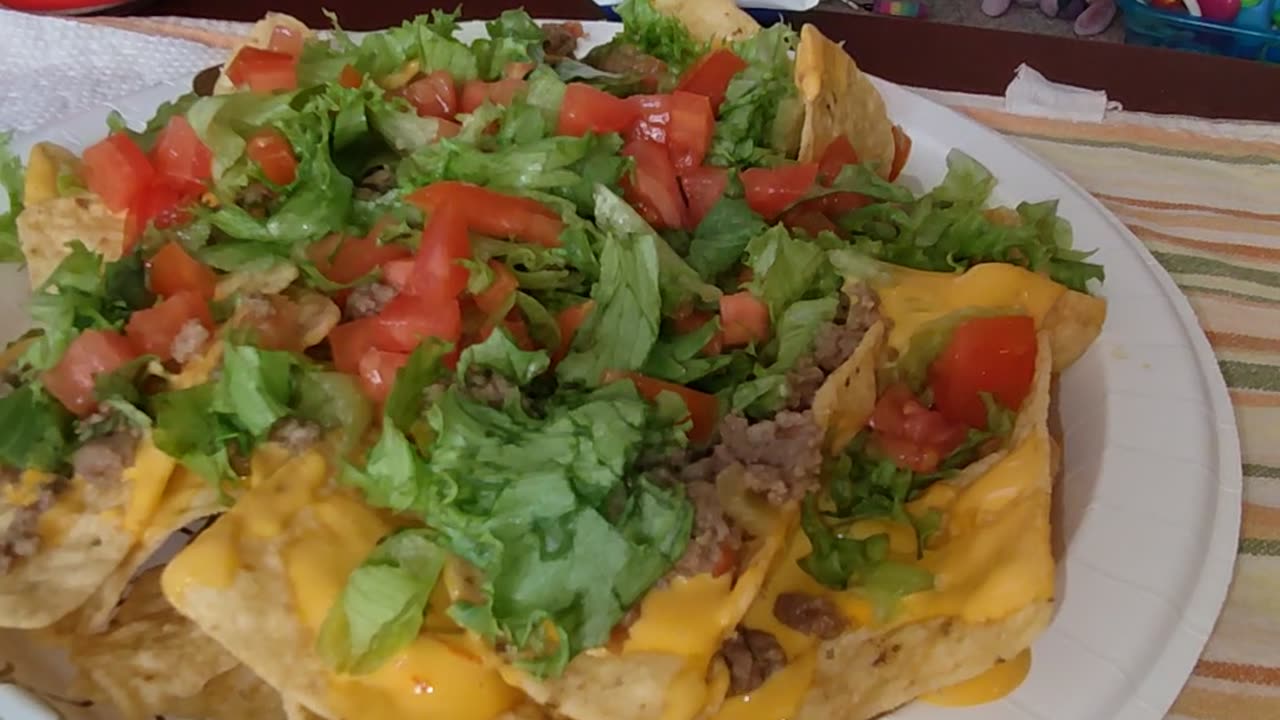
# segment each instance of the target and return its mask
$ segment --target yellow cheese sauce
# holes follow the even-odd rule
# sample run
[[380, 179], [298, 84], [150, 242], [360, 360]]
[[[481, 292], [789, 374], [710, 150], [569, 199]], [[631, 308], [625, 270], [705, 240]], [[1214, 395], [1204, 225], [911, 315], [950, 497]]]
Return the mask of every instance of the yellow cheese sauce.
[[81, 478], [73, 478], [69, 487], [61, 492], [56, 499], [37, 519], [36, 531], [43, 546], [54, 546], [58, 545], [85, 511], [84, 482]]
[[29, 469], [22, 472], [17, 483], [6, 485], [3, 489], [3, 499], [6, 504], [19, 507], [27, 507], [37, 502], [45, 487], [57, 480], [57, 476], [50, 473]]
[[[264, 539], [279, 539], [281, 564], [300, 623], [315, 634], [346, 583], [348, 576], [394, 526], [385, 516], [371, 509], [350, 492], [330, 486], [328, 462], [316, 452], [284, 460], [277, 455], [253, 459], [254, 470], [271, 473], [264, 478], [256, 471], [248, 491], [223, 517], [173, 560], [164, 576], [166, 594], [195, 586], [225, 587], [233, 581], [243, 562], [261, 564], [264, 559], [246, 556], [250, 547], [260, 554]], [[432, 628], [374, 672], [360, 676], [332, 675], [329, 679], [329, 703], [338, 716], [348, 720], [398, 720], [409, 717], [490, 720], [516, 705], [522, 696], [466, 649], [465, 635], [442, 613], [443, 602], [434, 604], [426, 625]], [[442, 589], [438, 596], [448, 600]]]
[[176, 461], [155, 447], [149, 435], [139, 442], [135, 455], [134, 464], [123, 472], [122, 477], [128, 497], [123, 516], [123, 527], [136, 536], [141, 536], [161, 502], [165, 489], [176, 466]]
[[[913, 511], [932, 506], [944, 511], [944, 525], [918, 562], [935, 575], [935, 589], [902, 598], [895, 615], [878, 627], [885, 629], [942, 616], [953, 617], [976, 623], [1001, 619], [1036, 601], [1051, 599], [1054, 590], [1053, 563], [1049, 540], [1048, 447], [1043, 435], [1032, 434], [966, 487], [948, 480], [942, 480], [912, 504]], [[812, 550], [806, 535], [799, 530], [792, 535], [782, 559], [745, 616], [743, 625], [773, 634], [786, 653], [789, 664], [748, 697], [729, 699], [715, 718], [719, 720], [785, 720], [795, 713], [804, 697], [812, 671], [817, 639], [787, 627], [774, 616], [773, 607], [780, 593], [795, 592], [831, 598], [855, 627], [875, 624], [873, 605], [854, 591], [837, 592], [820, 585], [800, 568], [797, 561]], [[993, 674], [957, 690], [937, 694], [942, 698], [997, 698], [1017, 687], [1026, 671], [1017, 672], [1021, 659], [1002, 664]], [[890, 534], [891, 555], [901, 561], [915, 561], [915, 533], [903, 532], [884, 520], [861, 522], [850, 531], [861, 538], [881, 531]]]
[[1030, 669], [1031, 657], [1030, 649], [1026, 649], [1009, 661], [999, 663], [983, 673], [967, 681], [921, 697], [922, 701], [939, 706], [956, 707], [972, 706], [995, 701], [1007, 695], [1017, 688], [1025, 679]]
[[888, 270], [892, 279], [882, 287], [877, 287], [882, 314], [893, 321], [888, 337], [888, 345], [901, 353], [909, 346], [911, 338], [921, 326], [957, 310], [967, 308], [1017, 308], [1034, 317], [1038, 326], [1066, 289], [1047, 277], [1016, 266], [1002, 263], [987, 263], [974, 266], [962, 274], [930, 272], [897, 267]]

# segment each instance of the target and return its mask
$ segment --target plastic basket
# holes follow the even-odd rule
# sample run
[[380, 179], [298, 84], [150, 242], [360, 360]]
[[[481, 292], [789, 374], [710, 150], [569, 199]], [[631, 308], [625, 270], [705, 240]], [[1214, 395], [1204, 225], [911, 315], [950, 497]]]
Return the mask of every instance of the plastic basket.
[[1187, 15], [1155, 9], [1136, 0], [1115, 0], [1122, 11], [1126, 32], [1126, 42], [1135, 45], [1151, 46], [1200, 52], [1275, 63], [1280, 63], [1280, 32], [1272, 30], [1261, 30], [1215, 22]]

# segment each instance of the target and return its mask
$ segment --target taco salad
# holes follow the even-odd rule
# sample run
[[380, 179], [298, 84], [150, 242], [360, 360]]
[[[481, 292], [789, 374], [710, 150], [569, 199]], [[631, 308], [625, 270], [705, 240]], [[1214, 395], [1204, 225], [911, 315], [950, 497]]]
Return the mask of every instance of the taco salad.
[[4, 351], [0, 410], [0, 628], [59, 649], [76, 669], [75, 686], [36, 689], [109, 707], [121, 717], [532, 720], [865, 720], [915, 700], [972, 705], [1008, 694], [1028, 671], [1031, 644], [1051, 620], [1056, 585], [1049, 510], [1062, 450], [1050, 422], [1053, 379], [1085, 353], [1104, 323], [1103, 269], [1078, 250], [1053, 200], [993, 208], [996, 178], [960, 148], [948, 154], [946, 178], [925, 192], [900, 181], [912, 142], [848, 52], [814, 27], [760, 26], [729, 2], [625, 0], [622, 30], [602, 45], [575, 23], [537, 23], [521, 10], [504, 11], [474, 42], [460, 41], [457, 15], [437, 11], [358, 39], [270, 13], [228, 58], [212, 95], [177, 97], [140, 128], [113, 116], [101, 139], [79, 152], [38, 142], [23, 165], [5, 150], [0, 167], [11, 205], [0, 219], [0, 256], [26, 265], [34, 329]]

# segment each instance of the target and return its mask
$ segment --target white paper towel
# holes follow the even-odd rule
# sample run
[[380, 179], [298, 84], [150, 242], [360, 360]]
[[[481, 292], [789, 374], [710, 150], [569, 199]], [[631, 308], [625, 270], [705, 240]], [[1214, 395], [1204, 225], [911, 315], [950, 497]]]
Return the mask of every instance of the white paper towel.
[[1105, 91], [1087, 89], [1050, 81], [1042, 73], [1025, 64], [1018, 66], [1014, 80], [1007, 87], [1004, 100], [1005, 110], [1010, 113], [1086, 122], [1099, 122], [1103, 120], [1107, 111], [1121, 109], [1120, 103], [1110, 102]]
[[85, 108], [125, 96], [162, 83], [193, 77], [196, 72], [225, 60], [226, 50], [190, 41], [85, 24], [72, 20], [0, 10], [0, 130], [29, 130]]

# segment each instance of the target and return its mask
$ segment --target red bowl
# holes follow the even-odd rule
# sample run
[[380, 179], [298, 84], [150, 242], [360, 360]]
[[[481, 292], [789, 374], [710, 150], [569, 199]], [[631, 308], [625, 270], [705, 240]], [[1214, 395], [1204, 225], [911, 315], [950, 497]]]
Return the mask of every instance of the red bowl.
[[0, 0], [0, 7], [27, 12], [54, 14], [85, 14], [114, 8], [130, 4], [131, 0]]

